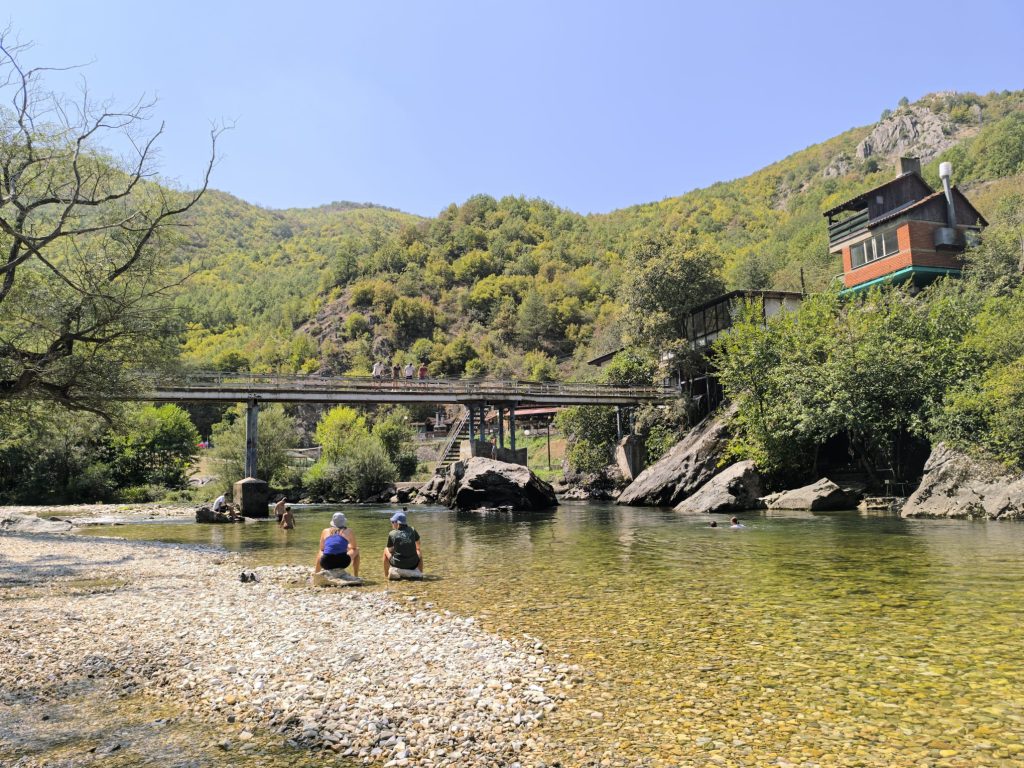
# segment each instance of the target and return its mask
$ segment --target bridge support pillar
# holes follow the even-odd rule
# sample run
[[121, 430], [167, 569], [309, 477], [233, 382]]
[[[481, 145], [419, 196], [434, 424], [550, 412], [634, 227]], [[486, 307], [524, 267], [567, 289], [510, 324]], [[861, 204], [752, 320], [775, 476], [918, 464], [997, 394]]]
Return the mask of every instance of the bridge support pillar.
[[509, 407], [509, 424], [510, 448], [514, 454], [516, 450], [516, 435], [515, 412], [515, 407], [513, 405]]
[[499, 405], [497, 408], [498, 443], [498, 448], [503, 450], [505, 446], [504, 421], [504, 407]]
[[468, 425], [470, 445], [474, 444], [476, 438], [474, 425], [475, 417], [475, 408], [471, 403], [468, 407]]
[[621, 407], [616, 405], [615, 410], [616, 422], [617, 440], [621, 440], [623, 436], [622, 428], [621, 413]]
[[252, 398], [247, 401], [246, 416], [246, 438], [244, 472], [246, 478], [256, 477], [257, 468], [258, 421], [259, 407], [259, 400]]

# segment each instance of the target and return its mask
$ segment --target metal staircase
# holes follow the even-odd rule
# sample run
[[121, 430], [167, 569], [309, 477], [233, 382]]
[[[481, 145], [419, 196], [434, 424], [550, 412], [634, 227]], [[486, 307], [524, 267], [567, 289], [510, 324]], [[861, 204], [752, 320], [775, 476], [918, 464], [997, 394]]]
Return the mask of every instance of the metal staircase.
[[435, 474], [445, 474], [449, 466], [459, 459], [461, 444], [461, 440], [469, 440], [468, 417], [469, 413], [468, 409], [463, 407], [458, 418], [452, 424], [446, 441], [438, 456], [438, 461], [435, 468]]

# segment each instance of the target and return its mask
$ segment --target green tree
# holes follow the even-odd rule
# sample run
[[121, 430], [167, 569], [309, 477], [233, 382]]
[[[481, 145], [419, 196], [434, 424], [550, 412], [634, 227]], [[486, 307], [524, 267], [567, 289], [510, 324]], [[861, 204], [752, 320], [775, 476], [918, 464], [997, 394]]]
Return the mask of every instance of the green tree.
[[[172, 355], [178, 319], [171, 305], [172, 287], [180, 281], [169, 273], [168, 250], [177, 242], [174, 226], [203, 197], [214, 161], [212, 155], [197, 193], [177, 193], [149, 182], [161, 128], [144, 135], [151, 106], [142, 102], [128, 109], [94, 104], [86, 95], [76, 104], [44, 87], [44, 68], [30, 68], [18, 61], [27, 48], [12, 43], [10, 33], [0, 33], [0, 98], [10, 106], [0, 110], [0, 254], [0, 398], [41, 397], [74, 409], [109, 412], [112, 400], [137, 387], [132, 374], [142, 361], [150, 368]], [[123, 162], [115, 159], [106, 148], [121, 145], [131, 154]]]
[[622, 295], [626, 306], [625, 320], [630, 339], [634, 344], [656, 351], [675, 351], [686, 343], [686, 324], [692, 307], [718, 295], [725, 291], [721, 276], [721, 259], [707, 250], [689, 248], [673, 243], [664, 237], [656, 237], [643, 241], [631, 251], [631, 269]]
[[[258, 417], [257, 477], [272, 483], [285, 477], [290, 461], [287, 451], [295, 447], [299, 440], [298, 426], [280, 404], [271, 404], [261, 408]], [[222, 486], [226, 488], [236, 481], [244, 478], [246, 437], [245, 432], [245, 406], [240, 404], [228, 412], [224, 420], [213, 426], [213, 447], [210, 452], [210, 459]]]
[[114, 466], [120, 483], [124, 485], [157, 484], [172, 488], [181, 488], [187, 484], [187, 471], [197, 456], [200, 436], [188, 414], [176, 405], [169, 404], [161, 406], [144, 406], [131, 418], [127, 430], [110, 438], [115, 455]]

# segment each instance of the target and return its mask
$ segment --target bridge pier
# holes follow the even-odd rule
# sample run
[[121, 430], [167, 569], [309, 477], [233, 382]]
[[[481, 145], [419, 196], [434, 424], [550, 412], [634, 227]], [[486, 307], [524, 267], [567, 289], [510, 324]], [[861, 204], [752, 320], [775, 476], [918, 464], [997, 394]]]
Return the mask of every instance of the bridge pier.
[[259, 399], [255, 398], [248, 398], [246, 410], [246, 439], [244, 469], [245, 478], [235, 483], [233, 487], [233, 500], [239, 507], [243, 516], [253, 518], [268, 518], [269, 487], [267, 482], [256, 478], [257, 464]]
[[469, 439], [472, 446], [475, 442], [475, 433], [474, 424], [475, 408], [472, 404], [468, 404], [468, 421]]
[[504, 423], [504, 407], [499, 405], [497, 408], [498, 443], [498, 448], [503, 450], [505, 446]]
[[514, 455], [516, 451], [516, 442], [515, 407], [513, 405], [509, 407], [509, 420], [510, 448]]
[[244, 472], [245, 478], [255, 477], [257, 470], [258, 419], [259, 409], [259, 400], [251, 397], [247, 402], [246, 413], [246, 444], [245, 451]]

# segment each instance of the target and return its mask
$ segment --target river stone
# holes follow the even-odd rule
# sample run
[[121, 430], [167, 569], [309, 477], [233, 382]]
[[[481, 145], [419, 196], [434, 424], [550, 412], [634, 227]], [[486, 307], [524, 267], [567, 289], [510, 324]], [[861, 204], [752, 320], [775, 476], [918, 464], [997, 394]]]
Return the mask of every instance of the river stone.
[[768, 503], [768, 508], [774, 510], [780, 509], [822, 511], [848, 510], [856, 508], [862, 495], [859, 491], [852, 489], [845, 489], [826, 478], [822, 478], [813, 484], [779, 494]]
[[466, 461], [457, 461], [451, 465], [438, 498], [440, 502], [454, 509], [468, 510], [508, 506], [516, 510], [531, 511], [547, 509], [559, 505], [551, 486], [539, 478], [527, 467], [475, 456]]
[[417, 569], [405, 569], [392, 566], [388, 569], [388, 580], [418, 580], [423, 579], [423, 574], [421, 570]]
[[197, 508], [195, 514], [195, 521], [198, 523], [210, 524], [229, 523], [235, 522], [236, 518], [230, 516], [222, 512], [216, 512], [210, 507], [205, 505]]
[[635, 480], [621, 492], [617, 500], [618, 504], [641, 506], [673, 506], [692, 494], [715, 475], [729, 439], [727, 424], [729, 412], [721, 415], [711, 415], [697, 425], [662, 458], [639, 474]]
[[695, 493], [682, 501], [675, 507], [675, 511], [686, 513], [728, 513], [758, 508], [762, 505], [759, 500], [764, 491], [761, 475], [752, 461], [747, 460], [732, 465], [713, 477]]
[[69, 531], [73, 526], [69, 520], [43, 519], [36, 516], [13, 512], [0, 513], [0, 531], [24, 533], [57, 533]]
[[312, 586], [317, 586], [321, 587], [330, 586], [357, 586], [363, 584], [363, 579], [350, 574], [342, 569], [333, 569], [331, 570], [322, 570], [318, 572], [313, 572], [310, 577], [310, 582]]
[[924, 468], [924, 476], [919, 487], [908, 499], [901, 512], [902, 517], [929, 517], [1011, 519], [1024, 519], [1024, 476], [1009, 473], [998, 464], [976, 460], [940, 442], [934, 447]]

